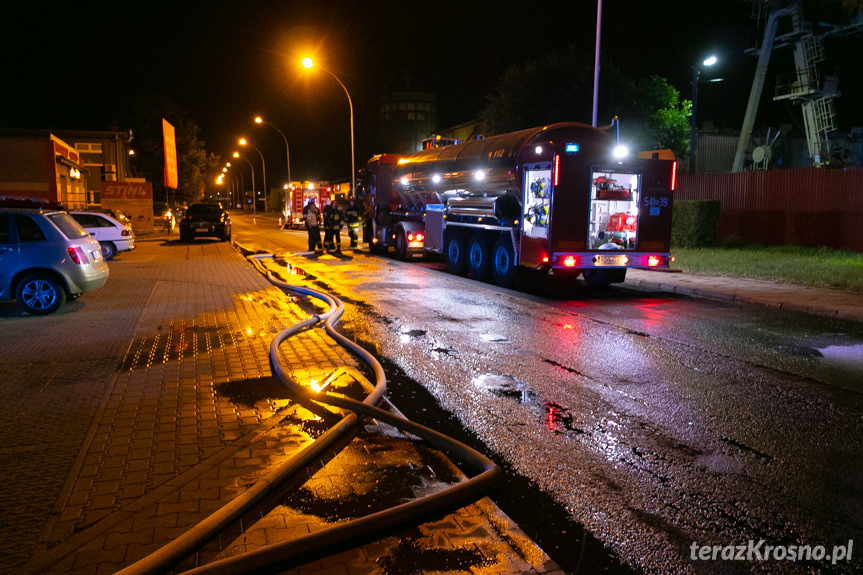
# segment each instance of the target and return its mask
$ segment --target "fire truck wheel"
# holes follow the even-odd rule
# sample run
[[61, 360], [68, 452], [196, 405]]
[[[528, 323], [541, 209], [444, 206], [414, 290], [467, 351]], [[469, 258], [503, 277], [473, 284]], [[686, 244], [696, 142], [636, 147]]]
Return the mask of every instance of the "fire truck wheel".
[[396, 242], [395, 246], [396, 250], [396, 258], [403, 261], [407, 260], [408, 252], [408, 244], [406, 236], [406, 233], [404, 229], [400, 229], [396, 237]]
[[612, 283], [620, 283], [625, 282], [626, 270], [611, 270], [593, 269], [591, 270], [585, 270], [583, 274], [586, 282], [593, 287], [607, 287]]
[[463, 275], [466, 273], [466, 252], [462, 234], [456, 230], [447, 230], [445, 236], [444, 247], [447, 271], [452, 274]]
[[515, 284], [516, 278], [516, 270], [514, 258], [514, 252], [510, 238], [505, 235], [501, 235], [496, 241], [491, 251], [491, 268], [493, 277], [496, 284], [502, 287], [511, 287]]
[[471, 237], [468, 243], [467, 254], [467, 258], [469, 271], [472, 278], [479, 281], [484, 281], [488, 277], [490, 269], [490, 243], [487, 234], [483, 232], [475, 232]]

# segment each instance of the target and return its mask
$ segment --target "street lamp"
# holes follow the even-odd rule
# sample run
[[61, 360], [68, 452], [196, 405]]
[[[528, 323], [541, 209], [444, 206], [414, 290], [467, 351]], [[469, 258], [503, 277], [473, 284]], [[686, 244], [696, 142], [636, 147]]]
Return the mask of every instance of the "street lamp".
[[[291, 181], [290, 156], [289, 145], [286, 137], [281, 130], [271, 123], [265, 121], [259, 116], [254, 119], [256, 124], [266, 124], [278, 132], [282, 137], [285, 143], [286, 149], [287, 173], [287, 178], [289, 185]], [[286, 207], [289, 200], [286, 191], [283, 199]], [[287, 190], [287, 186], [285, 186], [285, 190]]]
[[[354, 197], [356, 188], [355, 184], [354, 135], [354, 125], [352, 101], [349, 92], [345, 86], [337, 76], [325, 68], [320, 68], [334, 78], [344, 90], [348, 98], [350, 114], [351, 157], [351, 196]], [[310, 57], [307, 57], [302, 60], [302, 64], [305, 68], [310, 69], [315, 65], [313, 61]]]
[[[243, 138], [239, 140], [240, 145], [247, 145], [254, 149], [260, 156], [262, 160], [263, 185], [264, 191], [264, 203], [265, 213], [267, 210], [268, 205], [267, 201], [268, 191], [266, 183], [266, 179], [265, 162], [264, 157], [260, 150]], [[256, 202], [256, 195], [255, 197], [255, 204]]]
[[254, 167], [252, 163], [246, 158], [242, 156], [236, 151], [233, 153], [233, 157], [242, 159], [246, 161], [250, 166], [251, 171], [252, 175], [253, 199], [252, 206], [253, 204], [253, 214], [256, 214], [256, 193], [254, 175]]
[[[244, 193], [244, 178], [241, 170], [237, 168], [233, 168], [236, 175], [234, 176], [235, 182], [237, 185], [237, 207], [242, 209], [242, 196]], [[226, 162], [226, 168], [232, 168], [231, 162]]]
[[286, 149], [287, 171], [287, 177], [289, 183], [291, 180], [290, 157], [289, 145], [288, 141], [285, 135], [281, 130], [271, 123], [265, 121], [260, 117], [256, 117], [254, 120], [256, 124], [265, 124], [271, 127], [279, 133], [282, 137], [285, 143]]
[[690, 159], [689, 174], [696, 174], [697, 138], [696, 127], [697, 97], [698, 85], [702, 67], [709, 67], [714, 65], [717, 61], [716, 56], [710, 56], [701, 63], [697, 63], [692, 66], [693, 75], [691, 83], [692, 89], [691, 124], [690, 151]]

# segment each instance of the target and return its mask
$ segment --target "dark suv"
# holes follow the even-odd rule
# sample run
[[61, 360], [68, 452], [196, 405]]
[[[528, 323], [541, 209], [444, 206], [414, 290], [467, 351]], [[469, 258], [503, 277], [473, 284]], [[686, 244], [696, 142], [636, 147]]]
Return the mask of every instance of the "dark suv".
[[190, 205], [184, 217], [180, 222], [180, 240], [186, 242], [190, 241], [199, 236], [207, 236], [216, 237], [223, 241], [229, 241], [231, 237], [231, 223], [230, 218], [226, 210], [222, 208], [220, 204], [210, 203], [199, 203]]

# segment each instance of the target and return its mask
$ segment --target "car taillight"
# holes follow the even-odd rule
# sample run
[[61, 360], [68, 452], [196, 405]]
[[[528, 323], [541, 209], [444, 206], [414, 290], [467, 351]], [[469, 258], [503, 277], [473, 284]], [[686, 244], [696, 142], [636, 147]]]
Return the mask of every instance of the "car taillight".
[[131, 230], [127, 229], [123, 229], [121, 232], [121, 236], [126, 237], [128, 237], [132, 235], [132, 234]]
[[67, 248], [67, 252], [72, 260], [79, 265], [83, 265], [89, 263], [88, 259], [85, 254], [80, 248], [74, 247]]

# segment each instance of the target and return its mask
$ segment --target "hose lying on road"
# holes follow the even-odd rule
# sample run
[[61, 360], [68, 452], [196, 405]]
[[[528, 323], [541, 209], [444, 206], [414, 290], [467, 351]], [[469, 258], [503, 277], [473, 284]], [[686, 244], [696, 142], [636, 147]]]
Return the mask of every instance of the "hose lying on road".
[[[307, 288], [288, 284], [274, 277], [260, 261], [274, 256], [266, 254], [252, 256], [249, 261], [274, 284], [292, 292], [320, 299], [329, 305], [328, 311], [298, 323], [277, 334], [270, 345], [269, 360], [272, 372], [279, 381], [300, 397], [346, 410], [346, 415], [334, 426], [273, 472], [176, 539], [150, 555], [120, 571], [118, 575], [131, 575], [166, 571], [187, 557], [295, 473], [304, 467], [351, 428], [363, 416], [377, 419], [423, 439], [456, 457], [471, 467], [481, 470], [477, 475], [438, 492], [295, 539], [263, 547], [247, 553], [216, 561], [185, 572], [185, 575], [255, 573], [283, 570], [292, 560], [302, 562], [301, 557], [331, 548], [343, 551], [346, 545], [366, 539], [371, 534], [411, 522], [431, 512], [475, 496], [498, 476], [499, 469], [495, 463], [474, 449], [436, 431], [376, 407], [386, 391], [386, 377], [383, 368], [373, 355], [334, 329], [344, 311], [344, 306], [338, 299]], [[371, 367], [375, 375], [373, 391], [361, 402], [331, 394], [314, 394], [294, 380], [282, 366], [279, 351], [280, 343], [291, 337], [322, 322], [328, 335], [358, 356]]]

